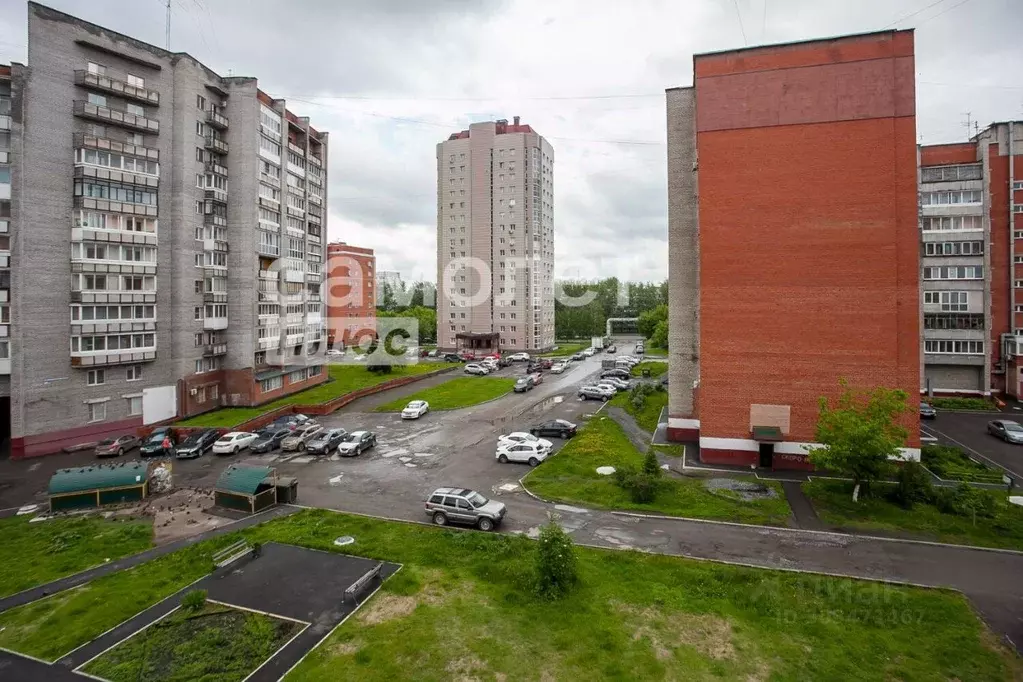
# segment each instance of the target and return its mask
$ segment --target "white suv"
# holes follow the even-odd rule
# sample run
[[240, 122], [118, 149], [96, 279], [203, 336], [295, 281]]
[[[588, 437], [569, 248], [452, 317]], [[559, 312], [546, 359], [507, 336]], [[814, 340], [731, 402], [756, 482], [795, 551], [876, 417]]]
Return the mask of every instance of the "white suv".
[[503, 441], [498, 444], [495, 457], [500, 463], [515, 462], [527, 463], [534, 467], [546, 459], [550, 452], [550, 448], [542, 445], [538, 442], [531, 442], [525, 441], [521, 442]]
[[465, 366], [464, 371], [465, 373], [470, 374], [483, 376], [488, 374], [489, 370], [484, 366], [480, 364], [476, 363], [470, 363]]

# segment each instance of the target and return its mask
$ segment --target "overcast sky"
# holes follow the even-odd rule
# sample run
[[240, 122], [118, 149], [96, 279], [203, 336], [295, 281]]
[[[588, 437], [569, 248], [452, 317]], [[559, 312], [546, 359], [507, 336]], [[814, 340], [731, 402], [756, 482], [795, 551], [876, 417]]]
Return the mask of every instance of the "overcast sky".
[[[221, 74], [256, 76], [265, 92], [289, 99], [289, 108], [331, 133], [329, 172], [329, 237], [376, 249], [379, 270], [399, 270], [405, 279], [435, 279], [436, 143], [473, 121], [519, 116], [551, 141], [555, 149], [556, 268], [558, 276], [592, 278], [611, 275], [659, 282], [666, 274], [666, 194], [664, 88], [692, 84], [692, 53], [890, 28], [916, 28], [917, 126], [922, 143], [966, 140], [966, 112], [981, 123], [1023, 117], [1023, 1], [1015, 0], [591, 0], [172, 0], [172, 50], [186, 51]], [[51, 6], [163, 47], [165, 0], [49, 0]], [[26, 60], [26, 4], [20, 0], [0, 0], [0, 61]]]

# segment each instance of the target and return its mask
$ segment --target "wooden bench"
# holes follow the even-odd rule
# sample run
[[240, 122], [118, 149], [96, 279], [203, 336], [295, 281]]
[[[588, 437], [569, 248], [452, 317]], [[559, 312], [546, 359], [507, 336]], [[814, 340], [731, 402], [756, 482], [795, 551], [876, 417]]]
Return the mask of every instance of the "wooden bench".
[[215, 567], [219, 569], [227, 566], [244, 557], [253, 553], [254, 549], [246, 540], [241, 540], [212, 555]]
[[379, 563], [368, 571], [349, 587], [345, 591], [344, 596], [345, 600], [350, 599], [356, 603], [358, 595], [371, 581], [379, 576], [383, 567], [383, 563]]

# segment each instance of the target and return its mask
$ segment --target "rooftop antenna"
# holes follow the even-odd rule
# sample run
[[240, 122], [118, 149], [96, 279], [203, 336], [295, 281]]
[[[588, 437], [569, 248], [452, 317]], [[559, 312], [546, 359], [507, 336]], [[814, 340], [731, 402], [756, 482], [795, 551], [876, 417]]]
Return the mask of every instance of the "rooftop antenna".
[[166, 0], [166, 13], [165, 30], [166, 50], [170, 52], [170, 43], [171, 21], [171, 0]]
[[963, 115], [966, 117], [966, 121], [963, 124], [967, 130], [968, 138], [976, 131], [978, 127], [978, 123], [972, 119], [972, 112], [967, 112]]

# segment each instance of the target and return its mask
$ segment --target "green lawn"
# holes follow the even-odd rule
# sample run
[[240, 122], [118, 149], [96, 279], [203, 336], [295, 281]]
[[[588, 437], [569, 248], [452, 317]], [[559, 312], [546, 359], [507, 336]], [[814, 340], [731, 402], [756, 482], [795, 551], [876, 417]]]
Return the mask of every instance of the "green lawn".
[[631, 375], [635, 377], [641, 377], [644, 370], [650, 370], [650, 377], [659, 377], [668, 371], [668, 363], [659, 361], [644, 361], [634, 366], [631, 370]]
[[956, 410], [966, 410], [997, 411], [997, 408], [991, 399], [985, 398], [951, 397], [936, 397], [928, 399], [926, 397], [921, 400], [929, 403], [934, 407], [939, 409]]
[[590, 341], [554, 341], [558, 348], [548, 352], [539, 354], [538, 357], [550, 357], [570, 355], [583, 351], [591, 346]]
[[452, 379], [436, 386], [416, 392], [406, 397], [378, 406], [375, 411], [380, 412], [392, 412], [401, 411], [411, 400], [424, 400], [428, 402], [431, 410], [449, 410], [462, 408], [478, 404], [501, 396], [512, 390], [516, 379], [508, 378], [495, 378], [466, 376]]
[[29, 523], [30, 515], [0, 519], [0, 545], [3, 555], [12, 559], [0, 562], [0, 596], [7, 596], [87, 569], [105, 562], [143, 551], [152, 546], [153, 531], [151, 520], [108, 520], [98, 517], [63, 517], [35, 523]]
[[266, 660], [303, 626], [297, 623], [208, 602], [201, 610], [191, 611], [181, 608], [137, 635], [125, 641], [88, 664], [84, 669], [86, 673], [115, 682], [166, 682], [182, 680], [241, 681]]
[[668, 351], [667, 349], [653, 347], [648, 344], [645, 348], [645, 357], [667, 357]]
[[[243, 531], [251, 541], [278, 541], [334, 552], [333, 539], [344, 534], [357, 538], [345, 553], [401, 563], [403, 569], [384, 583], [384, 588], [286, 677], [289, 682], [463, 679], [597, 680], [602, 679], [722, 679], [991, 680], [1020, 679], [1023, 665], [987, 631], [961, 595], [953, 592], [884, 586], [875, 583], [720, 565], [646, 553], [577, 548], [579, 584], [569, 596], [557, 602], [537, 601], [529, 591], [535, 544], [520, 536], [455, 531], [311, 509]], [[91, 592], [91, 598], [55, 596], [43, 601], [28, 619], [25, 606], [0, 616], [0, 646], [53, 659], [172, 592], [207, 570], [212, 550], [239, 539], [237, 533], [181, 551], [72, 592]], [[178, 639], [173, 646], [189, 656], [206, 650], [202, 643]], [[185, 670], [178, 679], [223, 679]], [[20, 637], [10, 634], [16, 619]]]
[[923, 464], [936, 475], [946, 480], [982, 482], [987, 483], [1002, 483], [1002, 473], [993, 469], [978, 461], [972, 459], [964, 452], [956, 447], [937, 445], [924, 445], [921, 450], [921, 459]]
[[630, 392], [620, 392], [611, 400], [609, 404], [620, 407], [633, 417], [639, 426], [651, 434], [656, 430], [662, 408], [667, 406], [669, 394], [665, 391], [658, 391], [647, 395], [642, 408], [637, 410], [632, 404]]
[[230, 428], [268, 412], [288, 405], [324, 403], [345, 394], [394, 379], [409, 376], [418, 375], [445, 368], [444, 364], [425, 362], [412, 365], [394, 366], [392, 373], [380, 374], [369, 372], [364, 366], [346, 365], [331, 365], [328, 369], [331, 381], [279, 399], [260, 406], [240, 408], [224, 408], [206, 413], [178, 422], [175, 426], [188, 427], [215, 427]]
[[663, 484], [652, 503], [637, 503], [608, 476], [597, 475], [595, 468], [602, 466], [641, 468], [643, 456], [632, 444], [620, 426], [611, 418], [597, 417], [588, 422], [561, 450], [529, 473], [524, 482], [533, 493], [548, 499], [603, 508], [638, 511], [688, 517], [784, 526], [791, 512], [780, 485], [776, 482], [762, 482], [776, 491], [776, 498], [755, 501], [742, 501], [723, 492], [712, 492], [705, 487], [703, 478], [663, 478]]
[[882, 498], [879, 493], [854, 503], [851, 499], [851, 484], [843, 481], [814, 480], [803, 484], [803, 490], [811, 500], [818, 514], [826, 523], [856, 530], [890, 532], [936, 541], [1023, 550], [1023, 508], [1008, 504], [1005, 493], [989, 492], [998, 499], [995, 518], [978, 518], [974, 527], [972, 518], [944, 513], [931, 504], [917, 504], [909, 511]]

